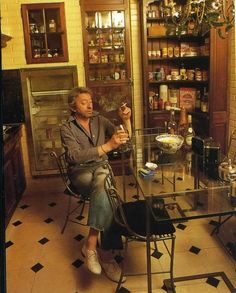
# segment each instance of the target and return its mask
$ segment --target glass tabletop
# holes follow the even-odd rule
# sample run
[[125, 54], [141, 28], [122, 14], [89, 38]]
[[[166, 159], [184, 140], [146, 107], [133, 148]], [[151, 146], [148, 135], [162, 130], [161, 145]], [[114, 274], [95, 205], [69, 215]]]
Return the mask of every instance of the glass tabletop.
[[[163, 133], [163, 128], [154, 128], [142, 129], [134, 131], [132, 138], [132, 154], [130, 160], [130, 164], [132, 167], [132, 173], [135, 178], [138, 194], [141, 194], [148, 204], [153, 215], [157, 221], [162, 221], [167, 219], [159, 216], [163, 207], [172, 221], [180, 221], [189, 219], [229, 215], [236, 214], [236, 209], [230, 196], [230, 190], [229, 183], [221, 180], [218, 176], [217, 166], [212, 166], [211, 170], [205, 170], [204, 165], [203, 158], [195, 154], [190, 150], [186, 151], [183, 147], [174, 154], [165, 154], [158, 149], [155, 139], [157, 135]], [[146, 167], [147, 163], [152, 163], [153, 171]]]
[[229, 186], [222, 186], [218, 187], [212, 187], [201, 189], [190, 190], [183, 192], [178, 192], [166, 193], [155, 195], [143, 195], [156, 221], [165, 221], [168, 217], [163, 216], [162, 210], [166, 210], [169, 218], [173, 221], [181, 221], [185, 220], [218, 216], [222, 216], [236, 214], [236, 207], [233, 203], [230, 195], [230, 191]]

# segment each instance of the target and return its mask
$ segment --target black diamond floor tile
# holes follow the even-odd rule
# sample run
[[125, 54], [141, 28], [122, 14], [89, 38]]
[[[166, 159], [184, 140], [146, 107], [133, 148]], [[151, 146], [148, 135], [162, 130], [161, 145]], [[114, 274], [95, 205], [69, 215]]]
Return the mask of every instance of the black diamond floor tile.
[[208, 277], [206, 281], [206, 283], [207, 283], [212, 286], [216, 288], [217, 288], [218, 284], [219, 284], [220, 280], [219, 280], [214, 277]]
[[84, 236], [80, 234], [79, 234], [73, 238], [76, 239], [74, 240], [81, 241], [84, 237]]
[[49, 223], [53, 222], [53, 219], [51, 218], [47, 218], [44, 222], [49, 224]]
[[151, 255], [157, 259], [160, 259], [163, 254], [164, 253], [162, 253], [157, 250], [155, 250]]
[[136, 187], [135, 183], [130, 182], [128, 185], [132, 187]]
[[21, 206], [18, 208], [25, 209], [29, 207], [30, 206], [26, 204]]
[[48, 204], [48, 206], [53, 207], [57, 205], [55, 202], [51, 202], [53, 203]]
[[11, 225], [18, 226], [22, 224], [22, 222], [18, 220], [19, 221], [17, 221], [13, 223], [11, 223], [13, 224]]
[[181, 181], [184, 179], [181, 177], [177, 177], [177, 179], [175, 180]]
[[188, 250], [191, 252], [195, 254], [197, 254], [202, 250], [200, 248], [193, 246]]
[[14, 243], [11, 241], [9, 241], [5, 243], [5, 248], [7, 248], [13, 245]]
[[32, 268], [31, 266], [31, 270], [32, 270], [36, 273], [42, 269], [43, 267], [44, 266], [39, 263], [35, 264]]
[[129, 293], [132, 291], [130, 291], [126, 288], [125, 287], [121, 287], [118, 291], [118, 293]]
[[134, 195], [131, 197], [137, 200], [139, 199], [139, 195]]
[[181, 230], [184, 230], [188, 227], [186, 225], [182, 224], [178, 224], [176, 227]]
[[49, 243], [49, 239], [48, 239], [44, 237], [45, 238], [43, 238], [40, 240], [38, 242], [43, 245], [47, 243], [48, 241]]
[[78, 259], [71, 264], [76, 267], [77, 268], [78, 268], [82, 265], [83, 265], [84, 262], [79, 259]]

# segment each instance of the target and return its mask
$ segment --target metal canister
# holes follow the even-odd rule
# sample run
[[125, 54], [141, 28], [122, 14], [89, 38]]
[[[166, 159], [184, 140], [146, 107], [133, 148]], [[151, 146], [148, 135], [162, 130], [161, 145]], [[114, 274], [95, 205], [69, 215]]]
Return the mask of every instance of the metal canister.
[[171, 57], [169, 58], [173, 57], [174, 52], [174, 48], [172, 47], [168, 47], [168, 57]]
[[187, 72], [187, 79], [190, 80], [194, 80], [194, 76], [195, 72], [193, 69], [188, 69]]
[[168, 56], [167, 52], [168, 54], [167, 49], [165, 46], [163, 49], [162, 47], [162, 58], [166, 58]]
[[195, 71], [195, 80], [200, 81], [202, 81], [202, 71], [198, 68], [196, 68]]
[[174, 46], [174, 57], [179, 57], [180, 55], [180, 49], [177, 45], [175, 48]]

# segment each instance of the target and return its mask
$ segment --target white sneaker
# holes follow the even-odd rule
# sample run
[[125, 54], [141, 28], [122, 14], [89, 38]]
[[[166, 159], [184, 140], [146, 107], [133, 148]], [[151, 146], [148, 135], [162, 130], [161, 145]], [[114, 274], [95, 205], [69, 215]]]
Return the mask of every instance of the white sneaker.
[[[105, 262], [101, 261], [101, 266], [104, 272], [108, 279], [109, 279], [114, 282], [118, 283], [120, 278], [121, 273], [121, 269], [120, 267], [114, 259], [112, 259], [110, 260]], [[123, 277], [122, 282], [122, 283], [126, 281], [126, 277]]]
[[101, 266], [99, 262], [98, 255], [96, 250], [88, 250], [84, 245], [81, 252], [83, 257], [85, 257], [85, 262], [87, 266], [87, 267], [92, 273], [97, 274], [101, 274]]

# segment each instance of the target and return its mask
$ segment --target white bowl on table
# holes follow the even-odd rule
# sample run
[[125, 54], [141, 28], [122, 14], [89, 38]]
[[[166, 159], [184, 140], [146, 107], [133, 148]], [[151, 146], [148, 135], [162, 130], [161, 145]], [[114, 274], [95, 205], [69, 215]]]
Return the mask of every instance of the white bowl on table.
[[163, 134], [156, 136], [156, 138], [157, 146], [165, 153], [169, 154], [173, 154], [177, 152], [182, 146], [184, 141], [184, 139], [181, 135], [169, 134], [165, 133], [167, 134]]

